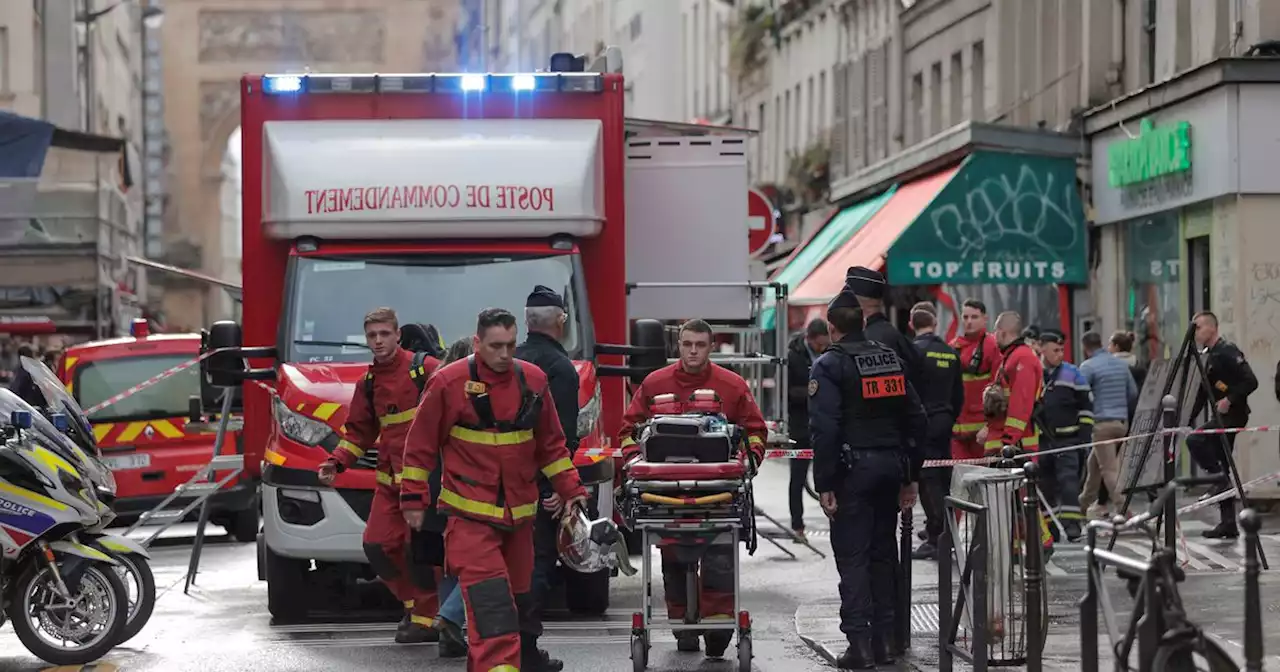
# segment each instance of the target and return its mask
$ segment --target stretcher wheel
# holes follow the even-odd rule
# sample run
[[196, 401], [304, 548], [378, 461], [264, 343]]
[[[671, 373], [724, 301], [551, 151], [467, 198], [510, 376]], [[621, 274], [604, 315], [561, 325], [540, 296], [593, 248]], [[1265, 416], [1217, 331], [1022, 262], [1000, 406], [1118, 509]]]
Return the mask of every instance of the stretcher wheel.
[[747, 632], [742, 632], [739, 636], [737, 647], [738, 659], [738, 668], [739, 672], [751, 672], [753, 655], [751, 635]]
[[644, 672], [647, 668], [647, 659], [649, 647], [647, 637], [643, 635], [632, 635], [631, 642], [631, 658], [633, 662], [633, 672]]

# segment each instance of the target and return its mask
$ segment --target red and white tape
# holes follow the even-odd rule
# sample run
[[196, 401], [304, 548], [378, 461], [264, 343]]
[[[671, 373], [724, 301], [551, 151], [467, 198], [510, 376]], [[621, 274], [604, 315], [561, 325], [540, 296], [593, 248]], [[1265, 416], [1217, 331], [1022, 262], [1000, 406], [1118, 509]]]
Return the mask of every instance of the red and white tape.
[[172, 376], [200, 363], [220, 351], [209, 351], [196, 358], [170, 368], [99, 403], [85, 410], [85, 415], [90, 415], [119, 402]]

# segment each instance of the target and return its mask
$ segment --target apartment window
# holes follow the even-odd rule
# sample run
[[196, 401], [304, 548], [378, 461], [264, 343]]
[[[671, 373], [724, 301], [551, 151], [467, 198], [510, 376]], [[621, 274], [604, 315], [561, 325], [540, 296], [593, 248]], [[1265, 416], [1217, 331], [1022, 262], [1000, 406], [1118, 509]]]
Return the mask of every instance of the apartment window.
[[935, 62], [932, 66], [929, 96], [930, 120], [929, 136], [939, 133], [942, 129], [942, 102], [943, 98], [942, 89], [942, 62]]
[[911, 125], [909, 142], [913, 144], [922, 140], [924, 136], [923, 121], [925, 113], [924, 104], [924, 82], [922, 73], [917, 73], [912, 77], [911, 92]]
[[773, 177], [777, 177], [782, 174], [783, 158], [782, 140], [785, 127], [784, 112], [782, 106], [782, 96], [775, 96], [773, 118], [774, 127], [772, 136], [769, 142], [770, 162], [774, 171]]
[[[686, 60], [692, 52], [691, 49], [689, 26], [689, 17], [687, 13], [683, 13], [681, 17], [681, 42]], [[687, 107], [689, 100], [689, 93], [695, 84], [690, 79], [689, 69], [683, 67], [680, 72], [684, 81], [685, 94], [684, 99], [686, 107], [684, 117], [687, 119], [695, 116], [692, 110]]]
[[818, 94], [817, 121], [819, 130], [825, 130], [826, 126], [826, 114], [827, 110], [826, 103], [826, 71], [819, 72]]
[[816, 111], [814, 93], [815, 78], [810, 76], [807, 83], [806, 104], [806, 136], [807, 140], [815, 139], [818, 129], [815, 124]]
[[950, 121], [951, 125], [956, 125], [964, 121], [963, 86], [963, 55], [960, 51], [952, 55], [950, 62], [949, 83], [950, 99], [949, 103]]
[[792, 129], [794, 125], [794, 117], [792, 113], [792, 97], [791, 90], [787, 89], [784, 94], [783, 111], [783, 120], [781, 144], [781, 153], [783, 157], [781, 164], [781, 169], [786, 171], [787, 167], [786, 158], [792, 149]]
[[721, 110], [726, 106], [723, 97], [723, 87], [726, 68], [722, 67], [721, 56], [724, 52], [722, 48], [724, 42], [727, 29], [723, 16], [717, 17], [717, 27], [714, 41], [715, 47], [715, 55], [712, 73], [715, 73], [715, 91], [716, 109]]
[[982, 42], [976, 42], [972, 48], [972, 61], [970, 66], [971, 98], [971, 120], [981, 122], [986, 120], [985, 93], [985, 68], [984, 47]]
[[757, 146], [756, 157], [757, 166], [756, 175], [756, 180], [762, 180], [765, 163], [764, 155], [766, 150], [765, 141], [765, 135], [767, 130], [766, 123], [766, 103], [763, 102], [758, 105], [757, 116], [758, 132], [756, 142]]
[[803, 110], [802, 88], [802, 84], [797, 84], [794, 91], [794, 115], [792, 119], [793, 135], [793, 146], [797, 152], [801, 151], [806, 141], [804, 137], [804, 124], [805, 114]]
[[11, 60], [10, 55], [8, 26], [0, 26], [0, 93], [10, 93], [10, 70]]
[[[749, 153], [747, 161], [748, 177], [748, 182], [753, 183], [756, 181], [755, 174], [757, 174], [754, 158], [758, 153], [758, 148], [752, 149], [749, 144]], [[744, 111], [741, 123], [741, 128], [751, 128], [751, 117], [749, 111]], [[752, 141], [748, 139], [748, 144]]]

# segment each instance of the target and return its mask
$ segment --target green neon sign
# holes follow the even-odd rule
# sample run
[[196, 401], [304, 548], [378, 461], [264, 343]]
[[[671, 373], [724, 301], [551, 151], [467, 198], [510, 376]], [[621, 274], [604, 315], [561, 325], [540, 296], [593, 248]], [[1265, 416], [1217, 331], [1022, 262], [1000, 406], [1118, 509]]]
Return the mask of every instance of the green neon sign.
[[1150, 119], [1142, 119], [1138, 137], [1113, 143], [1108, 149], [1108, 165], [1109, 185], [1120, 188], [1191, 170], [1192, 164], [1190, 126], [1189, 122], [1179, 122], [1156, 129]]

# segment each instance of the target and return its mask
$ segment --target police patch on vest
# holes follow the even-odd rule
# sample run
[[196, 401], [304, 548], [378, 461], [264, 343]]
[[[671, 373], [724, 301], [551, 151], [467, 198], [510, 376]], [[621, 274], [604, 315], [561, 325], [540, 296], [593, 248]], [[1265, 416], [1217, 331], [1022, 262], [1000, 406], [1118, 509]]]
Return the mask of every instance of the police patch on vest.
[[854, 356], [855, 365], [862, 377], [888, 373], [901, 373], [902, 369], [895, 354], [891, 352], [884, 352]]
[[864, 378], [862, 380], [862, 397], [868, 399], [903, 396], [906, 394], [906, 389], [904, 375], [899, 374]]
[[808, 396], [815, 396], [819, 389], [819, 382], [815, 379], [811, 379], [808, 384]]
[[467, 381], [465, 385], [465, 392], [469, 394], [485, 394], [487, 387], [483, 382], [475, 381]]

